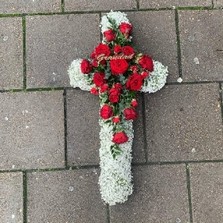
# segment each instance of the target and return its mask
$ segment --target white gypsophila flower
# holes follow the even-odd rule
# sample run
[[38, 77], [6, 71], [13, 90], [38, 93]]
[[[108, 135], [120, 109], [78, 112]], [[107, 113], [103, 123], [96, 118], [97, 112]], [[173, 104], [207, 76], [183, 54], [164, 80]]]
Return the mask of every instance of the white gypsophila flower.
[[81, 72], [81, 63], [82, 59], [75, 59], [71, 64], [68, 70], [68, 72], [70, 80], [70, 85], [74, 88], [79, 87], [81, 90], [90, 91], [93, 85], [89, 85], [89, 84], [86, 79], [84, 75], [86, 75]]
[[99, 179], [100, 190], [101, 194], [103, 200], [110, 205], [114, 205], [117, 203], [124, 203], [128, 198], [128, 196], [132, 194], [133, 190], [131, 169], [131, 165], [132, 157], [131, 153], [134, 134], [133, 133], [133, 125], [132, 121], [126, 121], [122, 124], [128, 137], [128, 142], [119, 145], [122, 151], [123, 152], [114, 159], [111, 153], [111, 147], [113, 144], [112, 140], [113, 134], [113, 126], [107, 123], [100, 119], [99, 124], [101, 126], [100, 137], [100, 148], [99, 152], [100, 158], [100, 165], [101, 171]]
[[141, 92], [145, 92], [154, 93], [159, 90], [165, 85], [168, 74], [168, 67], [165, 66], [161, 63], [157, 61], [153, 61], [154, 65], [154, 71], [150, 73], [150, 76], [144, 80], [144, 84], [141, 90]]
[[128, 19], [126, 14], [119, 11], [114, 12], [112, 11], [108, 13], [102, 17], [100, 25], [101, 26], [101, 30], [102, 34], [107, 30], [110, 29], [110, 22], [109, 22], [107, 17], [108, 17], [115, 20], [117, 25], [119, 26], [122, 22], [130, 23]]

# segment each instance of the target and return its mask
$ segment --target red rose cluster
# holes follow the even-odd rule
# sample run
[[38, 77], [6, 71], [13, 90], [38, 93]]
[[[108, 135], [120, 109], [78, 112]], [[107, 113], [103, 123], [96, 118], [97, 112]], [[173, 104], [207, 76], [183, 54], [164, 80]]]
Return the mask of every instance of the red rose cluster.
[[141, 90], [145, 79], [149, 77], [154, 68], [153, 60], [150, 56], [137, 53], [131, 46], [131, 38], [132, 24], [124, 22], [118, 26], [114, 21], [110, 21], [110, 29], [105, 31], [103, 34], [103, 42], [96, 46], [92, 53], [91, 52], [90, 60], [84, 59], [81, 63], [81, 71], [85, 76], [89, 84], [93, 85], [91, 93], [99, 96], [101, 102], [100, 117], [107, 122], [111, 123], [114, 127], [114, 132], [112, 141], [115, 145], [124, 143], [128, 141], [128, 137], [123, 126], [123, 122], [136, 119], [137, 115], [136, 108], [138, 104], [136, 97], [136, 93]]

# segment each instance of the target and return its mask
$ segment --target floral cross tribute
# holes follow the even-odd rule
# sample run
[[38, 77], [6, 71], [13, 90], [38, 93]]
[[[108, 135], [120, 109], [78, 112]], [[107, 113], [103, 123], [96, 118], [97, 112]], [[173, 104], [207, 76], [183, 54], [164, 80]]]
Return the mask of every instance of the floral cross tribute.
[[99, 150], [101, 171], [99, 181], [101, 195], [103, 200], [110, 205], [114, 205], [117, 203], [122, 203], [126, 201], [133, 191], [131, 168], [132, 155], [131, 155], [133, 139], [133, 120], [137, 118], [136, 108], [138, 104], [136, 98], [137, 92], [146, 92], [153, 93], [161, 89], [165, 84], [168, 73], [167, 68], [159, 62], [153, 60], [150, 56], [137, 52], [131, 45], [132, 35], [131, 37], [132, 26], [125, 13], [112, 11], [103, 16], [100, 24], [103, 37], [102, 43], [95, 47], [89, 59], [78, 59], [73, 61], [68, 70], [71, 86], [75, 88], [78, 87], [83, 90], [89, 91], [93, 94], [99, 96], [100, 102], [100, 108], [99, 113], [100, 115], [99, 124], [101, 128], [100, 133], [100, 148]]

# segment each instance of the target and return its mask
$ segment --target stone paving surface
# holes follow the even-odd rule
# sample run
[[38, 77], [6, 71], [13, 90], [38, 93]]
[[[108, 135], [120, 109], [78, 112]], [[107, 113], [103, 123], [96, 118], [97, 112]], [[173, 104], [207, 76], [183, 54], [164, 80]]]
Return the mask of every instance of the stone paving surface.
[[0, 65], [1, 63], [0, 70], [0, 89], [21, 88], [23, 87], [23, 47], [22, 24], [22, 18], [1, 18], [0, 21]]
[[[171, 0], [167, 1], [155, 0], [86, 1], [74, 0], [0, 0], [0, 188], [0, 223], [71, 223], [75, 222], [82, 223], [173, 223], [223, 223], [223, 194], [223, 127], [223, 71], [223, 18], [223, 0]], [[135, 135], [133, 154], [134, 193], [126, 203], [108, 208], [101, 200], [98, 184], [98, 177], [100, 172], [98, 155], [99, 141], [98, 111], [99, 107], [98, 99], [89, 93], [70, 88], [67, 72], [68, 67], [73, 59], [87, 57], [96, 44], [100, 42], [99, 20], [102, 14], [110, 9], [125, 10], [134, 26], [133, 34], [135, 47], [151, 55], [156, 59], [169, 66], [170, 75], [167, 86], [161, 91], [153, 95], [139, 95], [139, 118], [134, 124]], [[184, 81], [180, 84], [179, 77]]]

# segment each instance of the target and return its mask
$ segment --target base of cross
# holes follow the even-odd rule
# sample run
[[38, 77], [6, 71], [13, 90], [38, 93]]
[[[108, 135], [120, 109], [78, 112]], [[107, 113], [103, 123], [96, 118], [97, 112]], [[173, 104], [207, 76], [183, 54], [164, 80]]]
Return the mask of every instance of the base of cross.
[[[99, 151], [100, 159], [100, 166], [101, 170], [99, 180], [100, 190], [102, 198], [107, 204], [112, 205], [125, 202], [128, 198], [128, 196], [132, 194], [133, 190], [131, 167], [132, 155], [132, 148], [134, 133], [132, 120], [126, 120], [122, 122], [122, 127], [125, 131], [126, 138], [125, 142], [120, 144], [116, 147], [114, 144], [114, 125], [110, 122], [101, 118], [99, 120], [99, 124], [101, 128], [100, 133], [100, 147]], [[153, 60], [153, 71], [144, 79], [143, 84], [140, 89], [141, 92], [153, 93], [161, 89], [165, 85], [168, 72], [167, 68], [159, 62]], [[90, 83], [81, 69], [81, 58], [73, 61], [68, 71], [70, 79], [70, 85], [75, 88], [79, 88], [82, 90], [91, 91], [91, 89], [95, 87], [94, 83]], [[119, 26], [122, 22], [129, 23], [125, 13], [117, 12], [111, 12], [103, 16], [101, 24], [102, 32], [103, 33], [110, 28], [109, 24], [111, 20]], [[100, 96], [100, 109], [106, 104], [105, 100]]]

